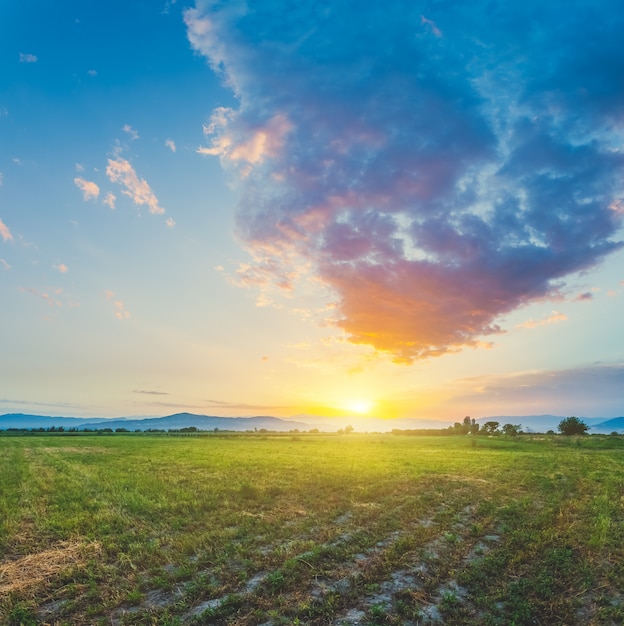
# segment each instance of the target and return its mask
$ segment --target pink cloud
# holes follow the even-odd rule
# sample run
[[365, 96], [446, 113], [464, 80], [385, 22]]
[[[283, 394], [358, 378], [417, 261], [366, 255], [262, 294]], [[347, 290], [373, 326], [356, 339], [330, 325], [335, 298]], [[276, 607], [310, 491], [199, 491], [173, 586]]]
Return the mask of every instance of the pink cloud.
[[59, 297], [63, 290], [59, 288], [55, 289], [51, 292], [47, 291], [41, 292], [33, 288], [18, 287], [18, 291], [24, 293], [28, 293], [46, 302], [48, 306], [52, 308], [57, 307], [61, 308], [63, 306], [62, 302]]
[[60, 273], [64, 274], [68, 272], [69, 270], [68, 266], [62, 263], [59, 264], [54, 266], [55, 270], [56, 268]]
[[104, 294], [106, 299], [111, 302], [114, 308], [114, 314], [117, 319], [124, 320], [130, 318], [130, 313], [125, 307], [123, 301], [115, 298], [115, 293], [109, 290], [105, 290]]
[[105, 197], [102, 202], [108, 206], [112, 209], [115, 209], [116, 196], [111, 192], [107, 192], [106, 196]]
[[5, 242], [13, 240], [13, 236], [9, 229], [0, 218], [0, 235]]
[[431, 20], [426, 18], [425, 16], [421, 16], [421, 24], [424, 26], [428, 26], [433, 34], [438, 38], [442, 37], [442, 33], [436, 25], [434, 21]]
[[83, 192], [83, 197], [86, 202], [92, 199], [95, 199], [99, 196], [100, 190], [99, 186], [95, 182], [88, 181], [81, 177], [75, 177], [74, 182], [79, 189]]
[[131, 164], [125, 159], [119, 157], [115, 159], [109, 159], [106, 174], [112, 182], [120, 184], [123, 188], [122, 193], [132, 199], [135, 204], [140, 205], [147, 205], [151, 214], [162, 214], [166, 211], [159, 206], [159, 202], [149, 185], [144, 179], [139, 178]]

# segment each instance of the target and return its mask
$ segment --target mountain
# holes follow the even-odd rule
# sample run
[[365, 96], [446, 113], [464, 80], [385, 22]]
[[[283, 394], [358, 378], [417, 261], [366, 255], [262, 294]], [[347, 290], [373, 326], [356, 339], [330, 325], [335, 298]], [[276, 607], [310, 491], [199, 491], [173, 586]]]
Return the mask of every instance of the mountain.
[[119, 420], [111, 419], [88, 425], [89, 428], [125, 428], [129, 430], [142, 430], [155, 429], [164, 430], [194, 427], [200, 430], [212, 430], [216, 428], [220, 430], [242, 431], [258, 429], [264, 429], [276, 431], [309, 430], [309, 425], [302, 422], [286, 420], [269, 416], [243, 417], [223, 417], [200, 415], [189, 413], [181, 413], [158, 418], [136, 419], [125, 419]]
[[43, 416], [16, 413], [0, 415], [0, 430], [11, 428], [46, 428], [53, 427], [76, 428], [83, 427], [102, 422], [105, 418], [89, 418], [59, 417]]
[[[194, 427], [200, 430], [214, 430], [243, 431], [265, 429], [271, 431], [287, 432], [293, 430], [307, 431], [315, 428], [322, 432], [334, 432], [349, 425], [353, 426], [356, 432], [386, 432], [396, 429], [404, 430], [437, 429], [446, 428], [454, 422], [414, 418], [388, 419], [360, 416], [330, 417], [304, 414], [285, 419], [268, 416], [242, 417], [224, 417], [201, 415], [189, 413], [180, 413], [162, 417], [134, 418], [87, 418], [42, 416], [22, 414], [10, 414], [0, 415], [0, 430], [15, 428], [29, 429], [57, 427], [83, 429], [123, 428], [130, 431], [139, 430], [178, 430], [184, 428]], [[545, 432], [549, 430], [557, 431], [558, 424], [564, 417], [552, 415], [531, 415], [529, 416], [495, 416], [483, 417], [475, 420], [480, 424], [490, 421], [498, 421], [501, 427], [505, 424], [520, 424], [525, 432]], [[590, 433], [610, 433], [614, 431], [624, 431], [624, 416], [612, 419], [598, 418], [581, 418], [590, 428]]]
[[602, 433], [620, 432], [620, 433], [624, 432], [624, 417], [616, 417], [599, 423], [591, 427], [591, 431], [596, 432], [598, 431]]

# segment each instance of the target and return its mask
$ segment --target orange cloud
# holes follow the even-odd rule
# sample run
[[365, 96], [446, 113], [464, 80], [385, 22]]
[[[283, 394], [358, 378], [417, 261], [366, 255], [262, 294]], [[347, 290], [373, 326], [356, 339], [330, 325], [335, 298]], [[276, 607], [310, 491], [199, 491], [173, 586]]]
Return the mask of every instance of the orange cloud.
[[568, 316], [564, 314], [557, 311], [552, 311], [552, 314], [548, 317], [540, 320], [536, 320], [530, 319], [523, 323], [515, 325], [520, 328], [534, 328], [555, 323], [569, 319]]

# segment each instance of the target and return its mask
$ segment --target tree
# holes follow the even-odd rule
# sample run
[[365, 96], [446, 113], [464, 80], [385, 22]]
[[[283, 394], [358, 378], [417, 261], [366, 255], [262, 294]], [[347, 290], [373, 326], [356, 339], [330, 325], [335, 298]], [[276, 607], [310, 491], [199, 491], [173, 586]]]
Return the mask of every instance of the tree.
[[481, 430], [484, 434], [494, 434], [496, 433], [499, 426], [499, 422], [497, 421], [487, 421], [482, 425]]
[[509, 423], [503, 425], [502, 430], [505, 435], [514, 437], [518, 435], [520, 433], [521, 429], [521, 425], [513, 425]]
[[344, 432], [345, 434], [349, 434], [353, 432], [354, 431], [354, 427], [351, 425], [347, 425], [346, 427], [345, 425]]
[[562, 419], [558, 426], [558, 430], [564, 435], [581, 435], [585, 434], [589, 427], [580, 419], [574, 416], [573, 416]]

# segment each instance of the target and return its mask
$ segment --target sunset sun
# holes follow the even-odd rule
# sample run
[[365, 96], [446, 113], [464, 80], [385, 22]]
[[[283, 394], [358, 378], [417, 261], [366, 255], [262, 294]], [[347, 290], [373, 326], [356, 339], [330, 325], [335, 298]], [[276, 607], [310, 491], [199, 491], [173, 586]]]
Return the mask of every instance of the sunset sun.
[[344, 405], [346, 410], [362, 415], [369, 414], [375, 404], [372, 401], [359, 399], [350, 401]]

